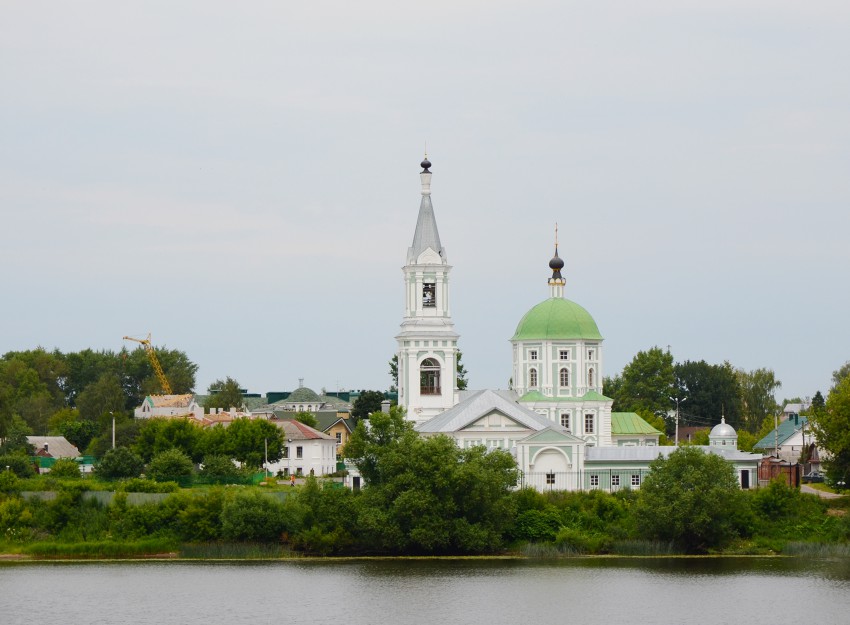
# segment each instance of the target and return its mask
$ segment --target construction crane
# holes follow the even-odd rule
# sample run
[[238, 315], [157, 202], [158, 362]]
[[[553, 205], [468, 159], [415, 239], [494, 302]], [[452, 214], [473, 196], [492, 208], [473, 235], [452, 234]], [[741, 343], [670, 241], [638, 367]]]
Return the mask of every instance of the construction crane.
[[166, 377], [157, 357], [151, 342], [151, 334], [149, 333], [146, 339], [140, 339], [124, 335], [123, 339], [137, 342], [141, 344], [144, 348], [162, 388], [163, 394], [168, 395], [173, 394], [171, 387]]

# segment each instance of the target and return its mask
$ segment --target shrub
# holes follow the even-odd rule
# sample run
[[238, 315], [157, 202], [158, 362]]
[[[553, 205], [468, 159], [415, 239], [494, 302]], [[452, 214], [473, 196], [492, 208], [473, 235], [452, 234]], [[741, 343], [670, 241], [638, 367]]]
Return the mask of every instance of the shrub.
[[174, 448], [157, 453], [153, 458], [149, 464], [147, 470], [148, 476], [157, 481], [165, 481], [176, 478], [191, 476], [193, 471], [193, 465], [191, 460], [185, 453], [178, 449]]
[[170, 493], [178, 491], [180, 486], [175, 482], [159, 482], [142, 478], [132, 478], [121, 482], [118, 486], [119, 491], [127, 493], [131, 492], [142, 493]]
[[228, 477], [240, 475], [244, 472], [238, 467], [234, 463], [228, 456], [216, 454], [204, 456], [200, 474], [206, 477]]
[[50, 469], [49, 475], [54, 478], [68, 478], [72, 479], [81, 477], [80, 467], [75, 460], [68, 458], [59, 458]]
[[137, 455], [125, 447], [118, 447], [107, 452], [103, 457], [95, 469], [95, 473], [98, 477], [109, 479], [138, 477], [142, 473], [144, 466], [143, 460]]
[[250, 491], [237, 493], [236, 496], [224, 503], [221, 514], [223, 536], [228, 539], [266, 541], [279, 540], [284, 531], [292, 532], [300, 527], [295, 505], [286, 505], [259, 492]]
[[24, 478], [32, 476], [36, 474], [32, 461], [28, 456], [20, 454], [10, 454], [0, 456], [0, 471], [9, 470], [19, 477]]

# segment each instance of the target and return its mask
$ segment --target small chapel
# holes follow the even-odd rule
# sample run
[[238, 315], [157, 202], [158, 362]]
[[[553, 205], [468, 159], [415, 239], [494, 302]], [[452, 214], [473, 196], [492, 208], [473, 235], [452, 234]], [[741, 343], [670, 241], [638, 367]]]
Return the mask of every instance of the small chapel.
[[[580, 305], [565, 298], [564, 260], [559, 257], [556, 231], [553, 257], [548, 261], [547, 298], [535, 305], [521, 318], [510, 341], [512, 348], [512, 388], [508, 390], [458, 390], [456, 367], [459, 337], [451, 317], [449, 277], [452, 268], [448, 263], [446, 250], [441, 244], [431, 197], [432, 164], [426, 156], [421, 165], [421, 200], [413, 239], [404, 263], [404, 314], [397, 340], [399, 402], [421, 436], [448, 435], [462, 447], [482, 445], [490, 449], [503, 449], [514, 455], [521, 473], [521, 485], [543, 490], [570, 490], [639, 488], [652, 460], [673, 452], [675, 447], [658, 445], [661, 433], [635, 413], [612, 412], [613, 400], [602, 395], [603, 365], [603, 337], [592, 315]], [[737, 451], [737, 444], [707, 445], [705, 451], [723, 456], [736, 467], [742, 487], [749, 488], [756, 478], [760, 455]]]

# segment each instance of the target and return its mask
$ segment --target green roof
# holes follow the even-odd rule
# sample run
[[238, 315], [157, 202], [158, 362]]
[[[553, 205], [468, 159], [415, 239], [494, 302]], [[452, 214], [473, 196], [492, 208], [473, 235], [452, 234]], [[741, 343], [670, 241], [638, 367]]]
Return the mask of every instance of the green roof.
[[311, 389], [307, 387], [300, 387], [291, 393], [285, 400], [286, 403], [303, 402], [314, 402], [319, 400], [319, 395]]
[[512, 340], [557, 339], [586, 339], [601, 340], [602, 337], [595, 322], [587, 310], [576, 303], [562, 298], [557, 297], [548, 299], [533, 307], [520, 321]]
[[527, 403], [532, 402], [573, 402], [596, 401], [611, 401], [613, 400], [595, 391], [588, 391], [585, 395], [578, 397], [549, 396], [545, 395], [539, 391], [530, 391], [520, 397], [519, 401]]
[[632, 412], [611, 412], [611, 427], [612, 435], [661, 435], [662, 433], [653, 427], [637, 414]]
[[778, 427], [773, 430], [763, 438], [753, 445], [753, 449], [773, 449], [775, 445], [781, 446], [785, 441], [807, 424], [807, 417], [800, 416], [797, 424], [793, 418], [778, 423]]

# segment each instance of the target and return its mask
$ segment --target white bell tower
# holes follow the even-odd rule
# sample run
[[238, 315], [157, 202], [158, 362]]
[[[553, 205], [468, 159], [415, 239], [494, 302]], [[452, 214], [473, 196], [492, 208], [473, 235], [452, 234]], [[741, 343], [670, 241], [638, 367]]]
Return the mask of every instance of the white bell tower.
[[398, 337], [398, 379], [399, 405], [405, 407], [408, 419], [419, 424], [457, 404], [456, 375], [457, 335], [454, 331], [450, 312], [449, 279], [450, 267], [447, 262], [446, 251], [441, 245], [431, 200], [431, 164], [426, 155], [421, 173], [422, 197], [413, 242], [407, 253], [406, 264], [403, 268], [405, 287], [404, 319]]

